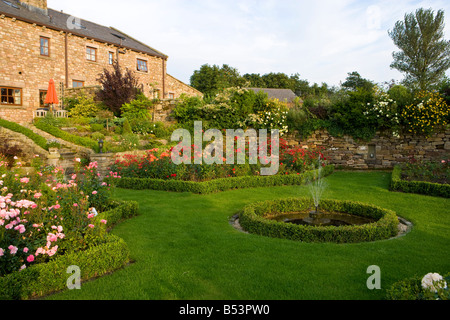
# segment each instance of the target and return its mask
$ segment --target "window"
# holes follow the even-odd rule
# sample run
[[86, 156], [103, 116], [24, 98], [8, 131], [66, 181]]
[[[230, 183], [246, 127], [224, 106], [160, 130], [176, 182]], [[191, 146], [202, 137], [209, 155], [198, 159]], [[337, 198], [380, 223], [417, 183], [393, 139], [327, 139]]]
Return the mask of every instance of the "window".
[[140, 71], [144, 72], [148, 72], [147, 63], [147, 61], [139, 59], [137, 59], [137, 70]]
[[175, 94], [174, 93], [170, 93], [168, 94], [169, 98], [170, 99], [175, 99]]
[[96, 48], [88, 47], [86, 49], [86, 58], [89, 62], [90, 61], [96, 62], [97, 60], [97, 50]]
[[71, 87], [75, 88], [84, 87], [84, 81], [81, 81], [73, 80], [73, 86]]
[[45, 100], [47, 95], [47, 91], [45, 90], [41, 90], [39, 91], [40, 105], [39, 103], [41, 109], [42, 108], [46, 108], [50, 105], [46, 104], [45, 105]]
[[50, 56], [50, 39], [45, 37], [40, 37], [40, 54], [43, 56]]
[[114, 61], [114, 54], [113, 52], [109, 52], [108, 61], [109, 65], [113, 65]]
[[22, 89], [16, 88], [4, 87], [0, 87], [0, 102], [2, 105], [6, 105], [21, 106], [22, 104]]

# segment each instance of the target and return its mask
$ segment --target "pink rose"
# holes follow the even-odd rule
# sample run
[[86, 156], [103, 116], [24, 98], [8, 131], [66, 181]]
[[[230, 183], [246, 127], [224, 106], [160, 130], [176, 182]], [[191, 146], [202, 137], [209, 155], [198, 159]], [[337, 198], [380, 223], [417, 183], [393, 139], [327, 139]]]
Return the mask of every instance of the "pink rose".
[[93, 224], [89, 224], [88, 227], [92, 229], [95, 227]]
[[35, 257], [32, 255], [31, 255], [27, 257], [27, 262], [31, 263], [32, 262], [34, 261]]
[[93, 191], [92, 194], [95, 195], [99, 192], [96, 191]]
[[35, 199], [38, 199], [43, 196], [42, 195], [41, 193], [36, 193], [34, 196]]
[[107, 224], [107, 220], [101, 220], [101, 224], [102, 223], [106, 225]]
[[10, 254], [15, 255], [17, 253], [18, 249], [18, 248], [12, 245], [11, 245], [7, 248], [10, 250]]

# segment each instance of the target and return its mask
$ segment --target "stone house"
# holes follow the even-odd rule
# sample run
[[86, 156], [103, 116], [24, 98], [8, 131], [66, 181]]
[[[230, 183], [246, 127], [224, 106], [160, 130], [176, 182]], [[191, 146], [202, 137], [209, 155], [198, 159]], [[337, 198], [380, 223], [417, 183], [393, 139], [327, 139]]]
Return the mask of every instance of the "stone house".
[[122, 67], [135, 71], [145, 94], [150, 98], [169, 99], [177, 99], [182, 93], [190, 95], [201, 95], [203, 94], [166, 73], [168, 56], [153, 48], [112, 27], [107, 27], [77, 18], [65, 13], [48, 8], [46, 0], [0, 0], [0, 118], [22, 123], [31, 122], [36, 115], [36, 110], [45, 107], [44, 102], [50, 78], [54, 80], [59, 93], [58, 97], [62, 98], [65, 89], [94, 86], [98, 85], [97, 78], [105, 68], [110, 68], [116, 59]]

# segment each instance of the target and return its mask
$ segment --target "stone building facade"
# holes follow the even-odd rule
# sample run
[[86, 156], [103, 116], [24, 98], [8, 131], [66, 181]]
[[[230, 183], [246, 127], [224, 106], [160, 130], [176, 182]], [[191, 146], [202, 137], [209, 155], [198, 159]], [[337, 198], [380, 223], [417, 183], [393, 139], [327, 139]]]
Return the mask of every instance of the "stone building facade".
[[170, 99], [177, 98], [183, 93], [190, 95], [202, 95], [200, 92], [167, 74], [167, 66], [168, 56], [148, 46], [116, 29], [102, 26], [88, 21], [84, 21], [59, 11], [48, 8], [46, 0], [30, 0], [24, 1], [11, 0], [0, 2], [0, 118], [21, 123], [31, 122], [37, 109], [47, 107], [43, 103], [50, 79], [54, 80], [61, 99], [65, 89], [83, 86], [96, 86], [98, 77], [105, 68], [112, 68], [112, 63], [117, 60], [121, 66], [134, 71], [146, 95], [150, 98]]

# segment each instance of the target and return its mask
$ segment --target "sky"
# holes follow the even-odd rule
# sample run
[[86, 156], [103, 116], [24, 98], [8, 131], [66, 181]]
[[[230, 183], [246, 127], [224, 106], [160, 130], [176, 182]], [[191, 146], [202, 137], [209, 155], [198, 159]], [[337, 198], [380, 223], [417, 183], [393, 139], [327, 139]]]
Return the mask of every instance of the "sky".
[[301, 79], [314, 83], [326, 83], [330, 86], [336, 86], [343, 82], [350, 72], [357, 71], [365, 78], [378, 83], [392, 80], [401, 81], [404, 75], [390, 68], [393, 52], [398, 50], [388, 34], [398, 20], [402, 20], [405, 14], [413, 12], [419, 8], [431, 8], [436, 11], [443, 9], [446, 14], [445, 38], [450, 40], [450, 0], [314, 0], [133, 0], [48, 0], [49, 7], [101, 25], [114, 27], [169, 56], [168, 73], [188, 84], [193, 73], [205, 64], [222, 66], [226, 64], [237, 69], [241, 75], [248, 73], [264, 74], [271, 73], [299, 74]]

